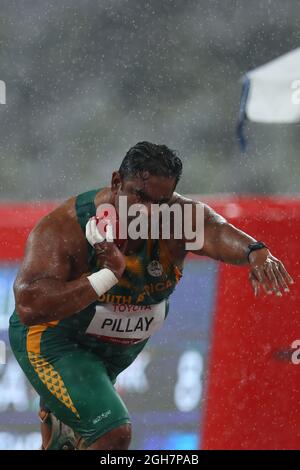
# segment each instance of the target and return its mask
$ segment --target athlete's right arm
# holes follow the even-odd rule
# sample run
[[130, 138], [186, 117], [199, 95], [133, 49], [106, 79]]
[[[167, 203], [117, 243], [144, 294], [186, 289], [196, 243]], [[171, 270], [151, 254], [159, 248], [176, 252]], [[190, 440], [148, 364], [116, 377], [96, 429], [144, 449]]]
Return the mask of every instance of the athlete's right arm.
[[78, 250], [86, 250], [86, 244], [83, 235], [79, 234], [82, 238], [80, 246], [73, 236], [59, 223], [50, 223], [46, 220], [37, 225], [31, 233], [28, 239], [24, 259], [14, 284], [14, 291], [17, 311], [22, 322], [26, 325], [30, 325], [64, 319], [77, 313], [95, 301], [99, 297], [86, 275], [72, 281], [72, 265], [74, 261], [72, 255]]

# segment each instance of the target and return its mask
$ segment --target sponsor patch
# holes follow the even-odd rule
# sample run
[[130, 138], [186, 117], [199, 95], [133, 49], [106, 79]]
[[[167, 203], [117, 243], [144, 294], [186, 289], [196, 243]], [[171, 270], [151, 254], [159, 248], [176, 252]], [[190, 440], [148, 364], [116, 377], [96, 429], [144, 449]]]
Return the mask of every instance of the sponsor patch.
[[142, 341], [148, 338], [161, 327], [164, 321], [166, 313], [166, 300], [157, 304], [143, 306], [139, 305], [113, 304], [97, 305], [94, 316], [86, 331], [86, 333], [100, 338], [109, 341], [118, 343], [129, 344]]

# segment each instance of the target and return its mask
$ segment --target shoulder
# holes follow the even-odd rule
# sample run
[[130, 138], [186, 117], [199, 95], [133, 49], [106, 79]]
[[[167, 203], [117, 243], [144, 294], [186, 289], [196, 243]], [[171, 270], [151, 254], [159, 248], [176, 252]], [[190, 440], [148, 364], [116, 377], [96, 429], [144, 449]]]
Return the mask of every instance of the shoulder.
[[172, 204], [177, 203], [183, 206], [184, 205], [194, 205], [199, 204], [203, 206], [205, 206], [205, 204], [204, 203], [189, 196], [185, 196], [177, 192], [174, 192], [170, 202]]
[[192, 197], [188, 196], [184, 196], [176, 192], [174, 192], [171, 200], [171, 204], [177, 203], [183, 207], [190, 205], [192, 206], [192, 213], [194, 214], [197, 208], [201, 209], [201, 210], [204, 215], [204, 220], [207, 222], [218, 219], [220, 222], [225, 220], [221, 215], [217, 213], [214, 209], [204, 202]]
[[29, 244], [38, 241], [40, 245], [46, 243], [49, 245], [69, 251], [73, 251], [84, 239], [83, 233], [77, 219], [75, 206], [76, 196], [68, 199], [61, 204], [49, 213], [40, 219], [30, 233], [28, 240]]

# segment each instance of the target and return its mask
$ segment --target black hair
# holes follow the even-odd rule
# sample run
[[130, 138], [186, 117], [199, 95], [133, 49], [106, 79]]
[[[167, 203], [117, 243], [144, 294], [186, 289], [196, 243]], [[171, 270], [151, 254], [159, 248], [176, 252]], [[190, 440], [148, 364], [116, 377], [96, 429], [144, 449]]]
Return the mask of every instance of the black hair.
[[182, 161], [178, 156], [176, 151], [170, 149], [165, 145], [159, 145], [144, 141], [136, 144], [136, 145], [129, 149], [124, 158], [119, 169], [119, 172], [122, 179], [129, 178], [133, 176], [142, 176], [142, 173], [148, 172], [152, 175], [156, 175], [175, 178], [177, 185], [182, 173]]

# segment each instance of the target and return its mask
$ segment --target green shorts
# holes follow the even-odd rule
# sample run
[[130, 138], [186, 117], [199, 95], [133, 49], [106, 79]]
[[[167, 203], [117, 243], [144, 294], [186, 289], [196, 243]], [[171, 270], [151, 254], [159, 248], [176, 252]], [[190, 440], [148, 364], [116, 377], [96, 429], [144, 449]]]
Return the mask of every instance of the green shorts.
[[122, 425], [131, 423], [127, 408], [114, 388], [115, 377], [111, 374], [105, 362], [93, 351], [64, 336], [55, 333], [55, 321], [51, 324], [27, 327], [15, 321], [10, 324], [9, 334], [11, 346], [16, 358], [28, 379], [47, 406], [57, 418], [70, 427], [85, 440], [86, 445], [89, 446], [104, 434]]

